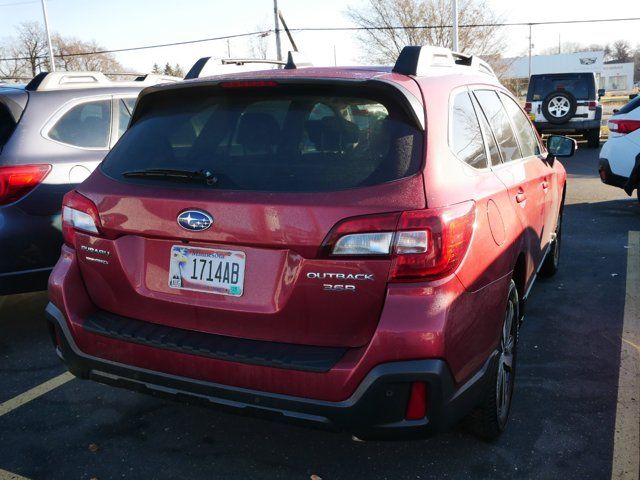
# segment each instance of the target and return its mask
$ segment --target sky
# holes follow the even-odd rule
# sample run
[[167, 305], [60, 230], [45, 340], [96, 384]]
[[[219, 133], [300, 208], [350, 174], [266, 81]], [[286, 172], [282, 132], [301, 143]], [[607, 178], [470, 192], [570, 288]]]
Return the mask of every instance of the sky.
[[[273, 28], [273, 0], [267, 0], [115, 0], [47, 0], [51, 31], [85, 40], [94, 39], [107, 48], [113, 49], [214, 37]], [[618, 0], [613, 8], [606, 8], [607, 3], [597, 0], [485, 0], [504, 22], [530, 22], [640, 16], [637, 0]], [[241, 38], [224, 41], [215, 41], [116, 54], [117, 59], [132, 72], [148, 72], [154, 64], [177, 63], [187, 69], [201, 56], [227, 57], [227, 46], [233, 57], [248, 56], [249, 40]], [[533, 54], [558, 45], [559, 35], [562, 42], [607, 43], [626, 38], [633, 46], [640, 44], [640, 21], [627, 22], [542, 26], [533, 26]], [[351, 65], [361, 63], [361, 52], [353, 32], [294, 32], [294, 38], [299, 48], [315, 65]], [[347, 6], [360, 7], [366, 0], [279, 0], [279, 6], [290, 28], [336, 26], [353, 26], [345, 14]], [[25, 21], [43, 21], [40, 0], [0, 0], [0, 40], [14, 34], [16, 26]], [[516, 56], [526, 53], [528, 46], [528, 27], [504, 27], [508, 47], [503, 56]], [[271, 56], [275, 57], [275, 41], [273, 35], [268, 38]], [[283, 37], [283, 51], [290, 49], [287, 39]]]

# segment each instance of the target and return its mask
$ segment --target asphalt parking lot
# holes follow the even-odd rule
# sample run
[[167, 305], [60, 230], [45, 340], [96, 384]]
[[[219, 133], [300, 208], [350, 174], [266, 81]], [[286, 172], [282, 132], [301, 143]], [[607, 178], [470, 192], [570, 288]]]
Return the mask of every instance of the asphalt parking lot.
[[[461, 478], [611, 479], [622, 332], [625, 307], [629, 231], [640, 231], [640, 205], [620, 190], [600, 184], [597, 174], [597, 151], [582, 148], [575, 157], [564, 162], [570, 174], [565, 212], [561, 271], [552, 281], [538, 281], [532, 292], [520, 340], [519, 365], [511, 422], [506, 433], [494, 444], [479, 442], [462, 427], [429, 440], [401, 442], [355, 442], [349, 435], [319, 431], [230, 414], [198, 406], [185, 405], [62, 376], [60, 386], [9, 411], [0, 411], [0, 479], [25, 477], [33, 479], [198, 478], [309, 479], [313, 474], [325, 479], [355, 478], [398, 479]], [[66, 372], [51, 347], [44, 321], [45, 292], [0, 298], [0, 404]], [[638, 446], [617, 445], [617, 452]]]

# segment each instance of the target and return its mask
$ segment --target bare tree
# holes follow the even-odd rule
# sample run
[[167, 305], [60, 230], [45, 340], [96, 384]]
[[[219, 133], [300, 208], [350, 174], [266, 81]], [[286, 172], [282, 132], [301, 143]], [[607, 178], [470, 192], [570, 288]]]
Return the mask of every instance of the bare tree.
[[[0, 45], [0, 58], [9, 60], [0, 60], [0, 76], [7, 77], [32, 77], [41, 71], [51, 70], [48, 57], [46, 35], [44, 29], [39, 22], [24, 22], [17, 27], [17, 35], [6, 41], [4, 45]], [[105, 49], [95, 41], [85, 41], [74, 38], [63, 37], [58, 34], [53, 34], [52, 38], [56, 67], [62, 70], [78, 70], [85, 71], [90, 70], [101, 71], [105, 73], [119, 73], [125, 70], [112, 54], [102, 53], [91, 53], [103, 51]]]
[[[453, 14], [450, 0], [367, 0], [368, 4], [363, 8], [348, 8], [346, 14], [355, 24], [367, 29], [357, 36], [364, 52], [365, 60], [372, 62], [386, 64], [393, 63], [404, 45], [433, 45], [452, 48], [452, 30]], [[499, 26], [486, 26], [459, 28], [459, 47], [462, 52], [485, 56], [491, 59], [499, 58], [504, 48], [504, 41]], [[459, 0], [459, 21], [460, 25], [471, 24], [479, 24], [483, 25], [500, 23], [500, 19], [483, 0]]]
[[[252, 58], [263, 59], [267, 59], [268, 51], [268, 32], [263, 34], [257, 35], [250, 38], [249, 49], [250, 55]], [[263, 26], [257, 26], [255, 31], [264, 31], [269, 29]]]
[[621, 63], [632, 62], [633, 56], [631, 46], [628, 41], [624, 40], [619, 40], [613, 43], [612, 54], [611, 53], [613, 62]]
[[62, 37], [58, 34], [54, 34], [52, 40], [57, 68], [64, 70], [89, 71], [100, 71], [106, 73], [120, 73], [124, 71], [123, 67], [115, 58], [112, 54], [104, 53], [95, 53], [85, 54], [88, 52], [99, 52], [105, 49], [94, 40], [87, 42], [73, 37], [69, 38]]

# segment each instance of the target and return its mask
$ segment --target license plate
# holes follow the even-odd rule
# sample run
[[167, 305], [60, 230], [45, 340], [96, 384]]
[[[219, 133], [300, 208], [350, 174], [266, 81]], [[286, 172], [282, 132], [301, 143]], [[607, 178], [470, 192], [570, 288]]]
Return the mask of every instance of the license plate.
[[244, 275], [246, 258], [245, 252], [195, 247], [187, 247], [180, 245], [175, 245], [171, 247], [169, 278], [169, 288], [195, 291], [239, 297], [243, 294]]

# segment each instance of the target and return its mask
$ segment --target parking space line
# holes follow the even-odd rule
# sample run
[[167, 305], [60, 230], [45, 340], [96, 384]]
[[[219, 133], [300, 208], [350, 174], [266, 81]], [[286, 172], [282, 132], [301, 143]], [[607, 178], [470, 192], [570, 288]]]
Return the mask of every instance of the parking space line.
[[638, 347], [640, 343], [640, 232], [629, 231], [625, 305], [621, 347], [616, 415], [612, 469], [612, 479], [618, 480], [627, 479], [637, 480], [640, 476], [640, 351]]
[[26, 477], [24, 477], [17, 474], [0, 469], [0, 480], [30, 480]]
[[45, 382], [9, 400], [0, 404], [0, 417], [39, 397], [64, 384], [75, 378], [70, 372], [66, 372]]

